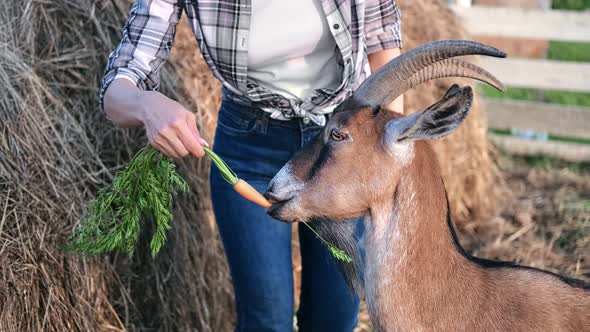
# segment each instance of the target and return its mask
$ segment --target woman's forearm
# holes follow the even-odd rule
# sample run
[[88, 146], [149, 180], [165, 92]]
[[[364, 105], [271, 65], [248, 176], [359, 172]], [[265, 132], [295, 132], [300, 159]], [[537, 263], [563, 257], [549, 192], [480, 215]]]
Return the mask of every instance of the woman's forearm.
[[[368, 59], [372, 74], [388, 62], [401, 54], [401, 50], [398, 48], [394, 48], [392, 49], [388, 49], [376, 52], [368, 55]], [[384, 106], [389, 109], [404, 114], [403, 99], [403, 94], [387, 105]]]
[[132, 82], [126, 79], [115, 79], [109, 86], [105, 94], [103, 103], [104, 107], [104, 111], [114, 124], [120, 127], [128, 128], [133, 127], [139, 127], [143, 126], [143, 118], [142, 109], [140, 106], [140, 94], [141, 90], [135, 86]]

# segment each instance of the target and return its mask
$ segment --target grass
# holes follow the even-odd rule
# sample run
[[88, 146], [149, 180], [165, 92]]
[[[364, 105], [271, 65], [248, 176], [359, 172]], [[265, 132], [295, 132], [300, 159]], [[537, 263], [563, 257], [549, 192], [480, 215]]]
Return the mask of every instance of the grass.
[[522, 100], [534, 101], [558, 104], [576, 106], [583, 106], [590, 107], [590, 93], [577, 92], [553, 90], [541, 90], [529, 88], [524, 88], [508, 87], [504, 93], [498, 91], [491, 87], [484, 85], [480, 85], [482, 94], [486, 97], [503, 99]]
[[564, 61], [583, 62], [590, 62], [590, 43], [577, 42], [561, 41], [550, 41], [547, 55], [547, 59], [554, 60]]
[[590, 0], [553, 0], [552, 3], [552, 9], [574, 10], [582, 10], [589, 9], [590, 7]]
[[526, 162], [526, 164], [533, 168], [548, 169], [561, 169], [566, 168], [576, 173], [581, 174], [590, 174], [590, 162], [576, 162], [568, 161], [544, 155], [531, 155], [527, 156], [512, 157], [515, 158], [520, 158]]

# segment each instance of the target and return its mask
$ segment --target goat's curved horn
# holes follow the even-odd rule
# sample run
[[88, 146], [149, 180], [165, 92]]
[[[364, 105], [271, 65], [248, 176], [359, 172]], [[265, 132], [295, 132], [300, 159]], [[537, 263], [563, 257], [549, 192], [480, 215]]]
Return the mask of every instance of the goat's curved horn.
[[[506, 57], [505, 53], [493, 47], [472, 41], [458, 40], [443, 40], [425, 44], [399, 56], [383, 66], [363, 82], [352, 96], [353, 101], [359, 105], [375, 107], [389, 103], [413, 86], [406, 81], [427, 67], [442, 60], [458, 56], [469, 55], [485, 55], [497, 57]], [[474, 67], [464, 71], [448, 69], [448, 73], [444, 70], [439, 70], [440, 77], [460, 76], [464, 73], [473, 72]], [[422, 82], [436, 77], [429, 77], [429, 71], [425, 69], [424, 74], [419, 74], [420, 79], [414, 80]], [[487, 75], [477, 74], [477, 78], [492, 85], [493, 80], [488, 80]], [[459, 68], [468, 68], [463, 65]]]
[[465, 77], [475, 79], [488, 84], [500, 91], [504, 91], [504, 86], [497, 78], [487, 71], [474, 64], [458, 59], [445, 59], [426, 67], [419, 71], [403, 82], [403, 89], [406, 91], [426, 81], [434, 79], [449, 77]]

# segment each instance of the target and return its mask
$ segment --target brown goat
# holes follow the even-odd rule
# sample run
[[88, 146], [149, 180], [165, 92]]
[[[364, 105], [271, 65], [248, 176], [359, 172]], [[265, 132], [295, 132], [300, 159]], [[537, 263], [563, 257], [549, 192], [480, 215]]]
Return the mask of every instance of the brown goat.
[[459, 126], [469, 112], [473, 97], [471, 88], [453, 85], [441, 100], [423, 111], [406, 117], [384, 110], [380, 107], [416, 85], [433, 78], [456, 76], [472, 77], [501, 88], [501, 84], [490, 74], [471, 64], [450, 58], [460, 55], [479, 54], [502, 57], [503, 53], [493, 48], [474, 42], [460, 41], [439, 41], [421, 46], [392, 61], [367, 79], [349, 100], [340, 105], [319, 137], [296, 154], [273, 179], [265, 195], [274, 203], [268, 211], [273, 217], [290, 222], [306, 222], [318, 219], [329, 220], [335, 225], [345, 219], [365, 216], [365, 234], [364, 291], [373, 326], [381, 331], [590, 331], [590, 284], [536, 269], [503, 262], [490, 261], [469, 256], [459, 244], [451, 222], [447, 196], [435, 155], [427, 140], [447, 135]]

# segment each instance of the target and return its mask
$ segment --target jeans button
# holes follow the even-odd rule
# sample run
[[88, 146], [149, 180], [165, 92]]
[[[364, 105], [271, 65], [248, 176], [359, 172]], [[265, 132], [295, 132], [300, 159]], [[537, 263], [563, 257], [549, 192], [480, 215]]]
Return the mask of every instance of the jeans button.
[[310, 120], [310, 118], [308, 117], [304, 117], [302, 121], [303, 121], [304, 124], [309, 124]]

